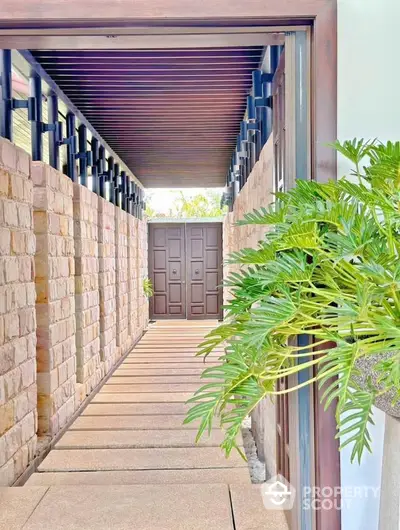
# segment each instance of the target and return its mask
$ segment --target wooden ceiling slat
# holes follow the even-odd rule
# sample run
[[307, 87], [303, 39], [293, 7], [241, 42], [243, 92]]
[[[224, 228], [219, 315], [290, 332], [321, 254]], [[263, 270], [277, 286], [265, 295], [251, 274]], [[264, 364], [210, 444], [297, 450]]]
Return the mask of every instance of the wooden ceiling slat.
[[123, 159], [145, 186], [169, 187], [198, 186], [200, 181], [202, 186], [224, 186], [228, 166], [246, 106], [246, 97], [251, 87], [253, 69], [259, 66], [263, 51], [261, 46], [241, 47], [220, 48], [113, 50], [73, 50], [51, 51], [37, 50], [32, 53], [71, 100], [109, 144]]

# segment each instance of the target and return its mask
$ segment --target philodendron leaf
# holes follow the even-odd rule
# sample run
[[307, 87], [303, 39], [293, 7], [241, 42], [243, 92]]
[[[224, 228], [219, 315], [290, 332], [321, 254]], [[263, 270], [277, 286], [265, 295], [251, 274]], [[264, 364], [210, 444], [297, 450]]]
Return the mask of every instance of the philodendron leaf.
[[[335, 407], [341, 448], [351, 446], [351, 459], [360, 461], [364, 452], [372, 449], [369, 428], [372, 423], [372, 407], [383, 391], [397, 398], [400, 394], [400, 142], [381, 144], [374, 140], [355, 139], [335, 144], [335, 148], [352, 162], [354, 169], [349, 178], [323, 183], [308, 180], [300, 181], [290, 191], [276, 193], [274, 202], [246, 214], [239, 225], [266, 225], [265, 236], [252, 248], [235, 248], [224, 265], [228, 272], [223, 286], [230, 291], [224, 306], [228, 320], [210, 333], [199, 347], [199, 354], [205, 356], [217, 348], [225, 348], [218, 365], [207, 368], [202, 374], [207, 383], [192, 399], [187, 421], [200, 421], [199, 436], [210, 430], [213, 417], [217, 417], [226, 434], [222, 446], [226, 453], [239, 446], [238, 438], [243, 420], [263, 398], [281, 392], [280, 377], [289, 375], [295, 379], [303, 369], [302, 385], [317, 383], [322, 388], [324, 407]], [[361, 377], [358, 360], [370, 356], [376, 358], [377, 379]], [[308, 336], [311, 346], [305, 349], [297, 347], [297, 335]], [[295, 384], [283, 392], [295, 391], [300, 386]], [[316, 351], [311, 347], [314, 340]]]

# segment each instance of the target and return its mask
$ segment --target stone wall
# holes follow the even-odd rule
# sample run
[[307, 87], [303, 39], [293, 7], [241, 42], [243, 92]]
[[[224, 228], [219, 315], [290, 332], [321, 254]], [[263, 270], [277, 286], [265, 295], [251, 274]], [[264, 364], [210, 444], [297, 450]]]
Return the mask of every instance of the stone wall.
[[99, 287], [98, 233], [98, 196], [85, 187], [75, 183], [73, 201], [75, 254], [75, 287], [76, 311], [77, 382], [83, 384], [78, 400], [84, 399], [98, 385], [104, 374], [100, 357], [100, 320]]
[[0, 138], [0, 486], [10, 485], [20, 476], [37, 453], [37, 448], [44, 449], [73, 416], [82, 402], [111, 370], [121, 356], [127, 353], [135, 340], [139, 338], [148, 322], [148, 303], [143, 293], [142, 280], [147, 274], [147, 223], [134, 218], [42, 162], [32, 163], [28, 155], [6, 140]]
[[26, 153], [6, 140], [0, 138], [0, 486], [9, 486], [16, 477], [22, 473], [35, 453], [36, 447], [37, 416], [36, 355], [36, 324], [34, 270], [35, 237], [33, 230], [32, 197], [32, 182], [30, 174], [30, 159]]
[[52, 436], [62, 428], [75, 411], [76, 367], [75, 322], [75, 295], [74, 275], [75, 271], [73, 226], [72, 181], [60, 172], [40, 162], [33, 162], [32, 167], [34, 218], [34, 229], [36, 237], [35, 272], [36, 293], [37, 337], [38, 426], [38, 434]]
[[117, 322], [117, 332], [116, 339], [117, 345], [123, 352], [128, 346], [129, 341], [128, 310], [128, 221], [128, 214], [124, 211], [117, 208], [115, 211], [116, 235], [116, 300]]
[[100, 310], [100, 350], [101, 360], [105, 365], [105, 371], [108, 372], [110, 368], [118, 359], [116, 343], [116, 259], [115, 232], [115, 209], [114, 205], [102, 198], [99, 198], [99, 288]]
[[[253, 210], [270, 204], [273, 200], [273, 145], [271, 136], [262, 151], [259, 160], [255, 165], [246, 183], [235, 201], [233, 210], [225, 218], [223, 228], [224, 259], [232, 252], [248, 247], [256, 247], [258, 242], [263, 239], [267, 227], [259, 225], [243, 226], [236, 226], [235, 223], [243, 218], [244, 214]], [[259, 455], [266, 463], [267, 473], [274, 475], [276, 470], [276, 435], [275, 404], [269, 399], [265, 399], [252, 414], [252, 430], [255, 437]], [[237, 266], [224, 264], [224, 278], [237, 269]], [[229, 290], [224, 287], [224, 303], [229, 299]]]

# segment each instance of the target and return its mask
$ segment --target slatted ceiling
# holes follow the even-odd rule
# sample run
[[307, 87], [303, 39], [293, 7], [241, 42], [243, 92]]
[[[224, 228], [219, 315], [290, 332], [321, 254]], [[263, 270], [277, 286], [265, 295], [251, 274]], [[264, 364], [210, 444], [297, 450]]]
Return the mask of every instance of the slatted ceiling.
[[222, 48], [147, 50], [71, 50], [54, 51], [40, 50], [32, 52], [48, 73], [146, 187], [224, 187], [228, 168], [246, 106], [246, 96], [251, 88], [252, 71], [259, 67], [263, 51], [262, 47], [232, 47]]

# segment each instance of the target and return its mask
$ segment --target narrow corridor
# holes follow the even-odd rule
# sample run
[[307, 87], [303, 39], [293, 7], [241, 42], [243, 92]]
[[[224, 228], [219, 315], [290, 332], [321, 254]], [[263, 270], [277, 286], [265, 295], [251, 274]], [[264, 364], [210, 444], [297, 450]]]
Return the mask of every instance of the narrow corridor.
[[[197, 446], [194, 441], [197, 427], [181, 425], [188, 407], [185, 403], [200, 384], [199, 376], [204, 368], [202, 359], [194, 357], [198, 344], [216, 323], [208, 321], [182, 321], [158, 322], [150, 325], [149, 330], [113, 373], [90, 403], [64, 434], [23, 488], [13, 488], [0, 492], [0, 503], [24, 505], [27, 517], [17, 526], [9, 526], [12, 508], [7, 510], [7, 520], [0, 519], [0, 528], [80, 530], [102, 529], [169, 530], [233, 530], [284, 530], [286, 526], [282, 512], [267, 512], [263, 507], [259, 489], [251, 485], [247, 464], [236, 452], [227, 460], [219, 447], [222, 437], [220, 430], [215, 428], [210, 438], [205, 437]], [[215, 352], [206, 362], [211, 364], [222, 352]]]

